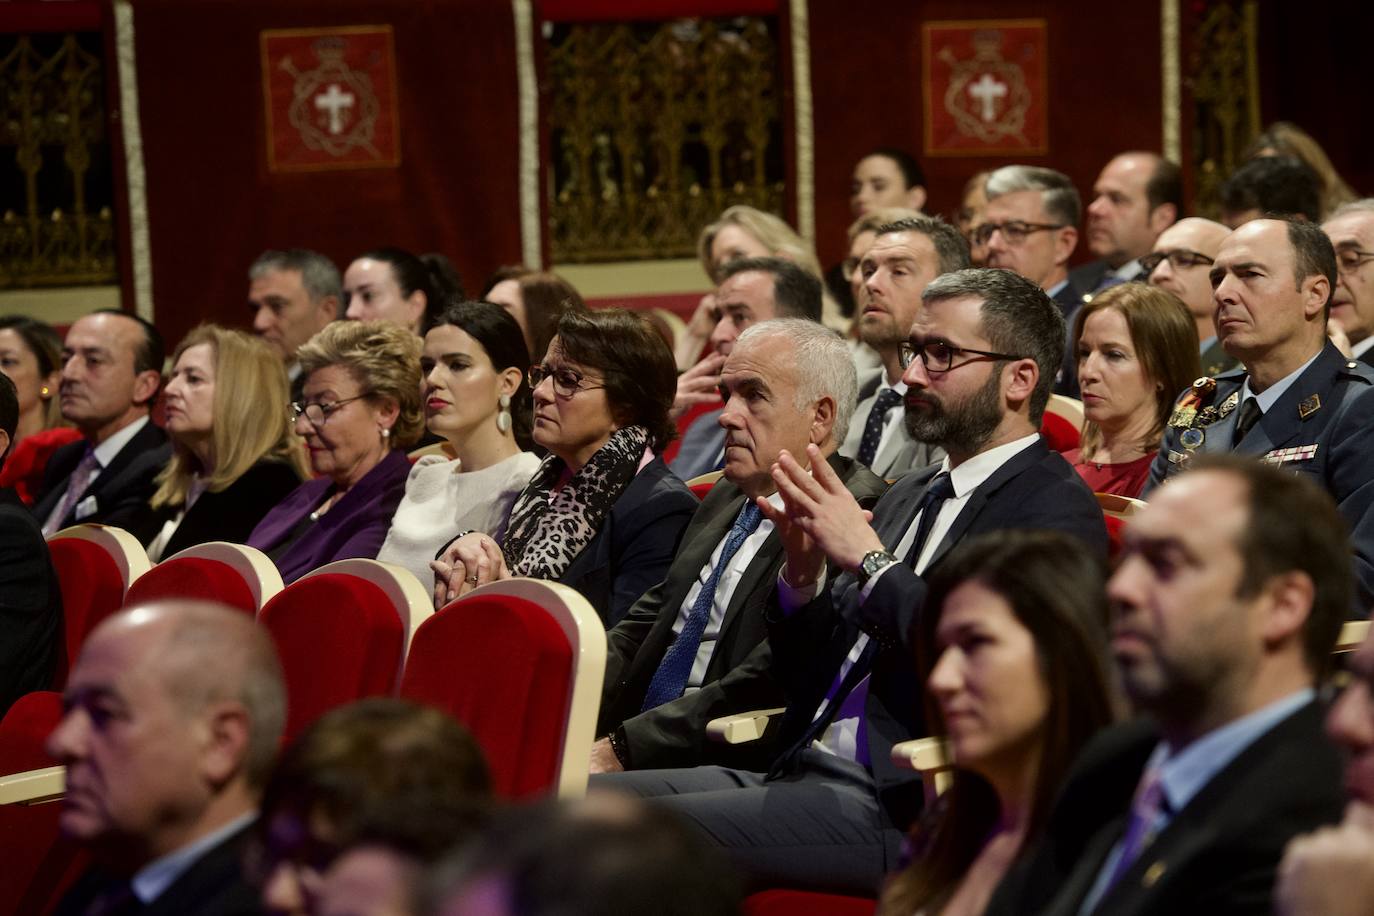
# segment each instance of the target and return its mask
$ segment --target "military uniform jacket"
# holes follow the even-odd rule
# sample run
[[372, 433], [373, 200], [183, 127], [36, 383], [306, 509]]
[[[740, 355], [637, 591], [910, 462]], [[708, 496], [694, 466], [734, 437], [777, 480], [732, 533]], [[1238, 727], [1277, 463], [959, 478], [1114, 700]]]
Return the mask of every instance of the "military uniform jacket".
[[[1228, 452], [1252, 456], [1312, 477], [1335, 498], [1351, 530], [1357, 580], [1356, 610], [1363, 618], [1374, 598], [1374, 468], [1374, 368], [1345, 357], [1329, 341], [1319, 355], [1234, 448], [1232, 440], [1239, 411], [1239, 397], [1246, 375], [1243, 368], [1216, 377], [1216, 389], [1182, 417], [1176, 407], [1143, 495], [1182, 470], [1193, 455]], [[1178, 401], [1182, 406], [1195, 389], [1190, 389]]]

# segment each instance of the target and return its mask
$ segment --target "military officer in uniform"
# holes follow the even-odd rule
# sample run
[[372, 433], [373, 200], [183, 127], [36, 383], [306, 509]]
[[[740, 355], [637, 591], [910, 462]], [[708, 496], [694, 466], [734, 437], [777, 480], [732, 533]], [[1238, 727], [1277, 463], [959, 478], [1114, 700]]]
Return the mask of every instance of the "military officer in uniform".
[[1312, 476], [1336, 498], [1351, 530], [1357, 574], [1357, 610], [1361, 617], [1374, 600], [1374, 407], [1374, 369], [1344, 356], [1326, 338], [1326, 323], [1336, 271], [1335, 252], [1329, 240], [1314, 223], [1265, 219], [1248, 222], [1226, 237], [1210, 273], [1217, 307], [1217, 332], [1226, 351], [1242, 361], [1239, 369], [1199, 380], [1178, 399], [1145, 493], [1186, 466], [1193, 455], [1211, 452], [1237, 452]]

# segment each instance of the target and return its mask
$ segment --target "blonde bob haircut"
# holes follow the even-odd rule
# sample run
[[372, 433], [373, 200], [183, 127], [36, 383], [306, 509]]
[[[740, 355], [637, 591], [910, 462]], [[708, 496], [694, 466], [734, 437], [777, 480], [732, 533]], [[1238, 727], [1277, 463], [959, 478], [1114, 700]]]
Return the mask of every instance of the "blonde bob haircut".
[[408, 329], [387, 321], [344, 321], [328, 324], [297, 351], [297, 358], [306, 379], [313, 372], [331, 366], [338, 366], [346, 370], [369, 395], [369, 400], [387, 399], [397, 404], [399, 412], [389, 439], [392, 448], [408, 449], [418, 441], [424, 430], [420, 361], [422, 345], [420, 338]]
[[[280, 358], [260, 339], [241, 331], [204, 323], [191, 331], [179, 344], [173, 356], [173, 365], [188, 348], [208, 343], [212, 351], [215, 375], [211, 445], [216, 465], [207, 480], [208, 491], [221, 492], [259, 461], [276, 460], [290, 465], [303, 480], [308, 474], [301, 440], [295, 435], [287, 406], [290, 399], [287, 378]], [[158, 488], [151, 501], [152, 508], [184, 505], [194, 476], [204, 470], [191, 450], [173, 438], [173, 457], [157, 478]]]
[[812, 246], [779, 217], [747, 205], [736, 205], [725, 210], [717, 220], [702, 230], [698, 240], [698, 255], [703, 268], [712, 281], [718, 284], [722, 279], [711, 263], [711, 249], [716, 235], [729, 225], [738, 226], [759, 241], [772, 255], [792, 261], [816, 277], [822, 277], [818, 259]]

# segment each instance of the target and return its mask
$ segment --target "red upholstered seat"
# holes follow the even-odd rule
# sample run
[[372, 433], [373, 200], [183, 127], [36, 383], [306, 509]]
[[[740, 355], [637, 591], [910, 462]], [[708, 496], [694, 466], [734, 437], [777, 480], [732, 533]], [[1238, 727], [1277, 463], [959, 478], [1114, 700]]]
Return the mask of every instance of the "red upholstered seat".
[[113, 554], [98, 542], [81, 537], [63, 537], [61, 532], [47, 541], [62, 594], [64, 617], [64, 642], [60, 647], [54, 683], [59, 688], [65, 685], [67, 674], [87, 636], [99, 623], [122, 607], [126, 589], [126, 574]]
[[1104, 514], [1104, 520], [1108, 537], [1109, 559], [1114, 561], [1120, 554], [1123, 543], [1123, 538], [1122, 534], [1125, 523], [1123, 518]]
[[367, 696], [386, 695], [394, 691], [404, 654], [407, 628], [391, 598], [382, 587], [357, 576], [329, 571], [325, 570], [299, 579], [265, 604], [258, 619], [273, 636], [282, 659], [288, 695], [287, 741], [296, 736], [304, 726], [330, 709]]
[[486, 754], [497, 793], [508, 798], [521, 798], [550, 791], [575, 792], [585, 789], [587, 764], [605, 660], [605, 631], [585, 601], [570, 589], [550, 583], [516, 579], [491, 584], [449, 604], [420, 625], [413, 638], [400, 689], [401, 696], [441, 708], [468, 727]]
[[677, 437], [661, 451], [660, 456], [665, 463], [670, 463], [675, 457], [681, 445], [682, 437], [689, 426], [702, 414], [720, 408], [721, 404], [717, 402], [694, 405], [685, 411], [676, 422]]
[[53, 691], [37, 691], [25, 695], [16, 700], [0, 722], [0, 776], [24, 771], [57, 765], [59, 761], [52, 759], [43, 748], [47, 737], [62, 717], [62, 701], [60, 693]]
[[1080, 443], [1080, 431], [1071, 422], [1056, 414], [1046, 411], [1042, 418], [1041, 433], [1045, 440], [1048, 447], [1053, 451], [1064, 452], [1077, 448]]
[[185, 598], [217, 601], [252, 615], [257, 614], [258, 606], [253, 590], [241, 574], [226, 563], [202, 557], [174, 557], [158, 564], [134, 582], [125, 598], [125, 604], [130, 606], [170, 598]]
[[767, 890], [750, 895], [744, 902], [743, 913], [747, 916], [827, 916], [872, 916], [876, 908], [876, 901], [872, 899], [793, 890]]

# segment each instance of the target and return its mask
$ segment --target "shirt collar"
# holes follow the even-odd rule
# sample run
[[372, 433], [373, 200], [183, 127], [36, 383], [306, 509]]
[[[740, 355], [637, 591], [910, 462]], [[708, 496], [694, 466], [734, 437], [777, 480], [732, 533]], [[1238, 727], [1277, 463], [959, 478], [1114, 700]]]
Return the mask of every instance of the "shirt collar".
[[149, 418], [145, 415], [117, 431], [93, 449], [95, 456], [99, 463], [101, 468], [107, 467], [110, 463], [131, 439], [149, 422]]
[[1241, 393], [1240, 403], [1244, 403], [1245, 399], [1251, 396], [1255, 397], [1261, 410], [1266, 413], [1307, 368], [1320, 356], [1322, 351], [1320, 350], [1301, 366], [1283, 378], [1269, 386], [1263, 393], [1255, 394], [1249, 384], [1248, 374], [1244, 382]]
[[208, 851], [236, 832], [244, 828], [256, 818], [256, 812], [248, 812], [189, 844], [146, 865], [135, 874], [131, 882], [133, 893], [144, 906], [149, 905], [161, 895]]
[[1106, 273], [1110, 276], [1115, 276], [1127, 281], [1133, 280], [1139, 276], [1141, 272], [1141, 265], [1139, 259], [1132, 259], [1114, 270], [1109, 269]]
[[1359, 357], [1374, 346], [1374, 333], [1359, 342], [1352, 345], [1352, 357]]
[[949, 456], [943, 458], [941, 472], [949, 472], [956, 499], [962, 499], [984, 482], [1004, 464], [1014, 456], [1040, 440], [1038, 432], [1029, 435], [980, 453], [951, 470]]
[[1062, 280], [1045, 291], [1048, 298], [1053, 298], [1068, 285], [1068, 277]]

